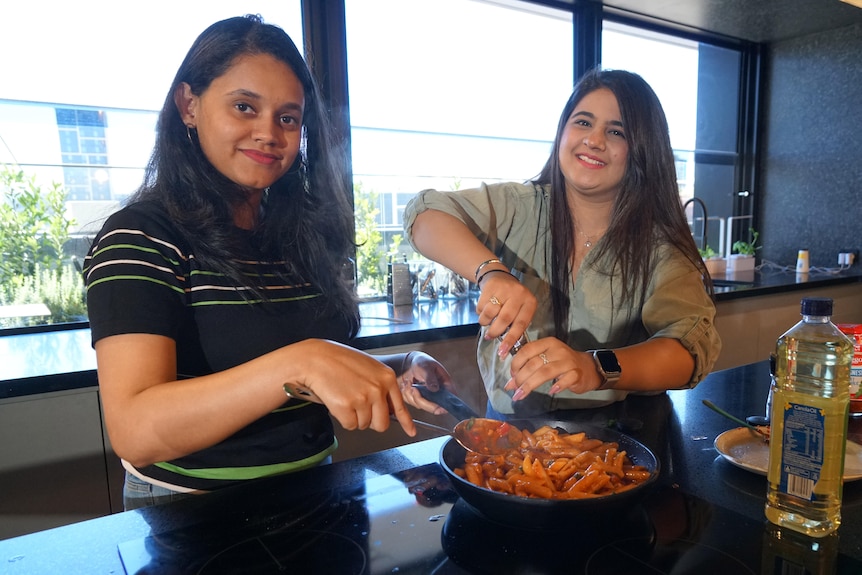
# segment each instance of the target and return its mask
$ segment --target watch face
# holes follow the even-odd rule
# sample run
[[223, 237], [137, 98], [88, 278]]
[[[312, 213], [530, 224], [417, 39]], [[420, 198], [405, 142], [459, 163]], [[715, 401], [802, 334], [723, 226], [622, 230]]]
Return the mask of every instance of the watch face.
[[599, 362], [603, 371], [609, 374], [617, 373], [621, 370], [614, 352], [610, 350], [598, 350], [595, 355]]

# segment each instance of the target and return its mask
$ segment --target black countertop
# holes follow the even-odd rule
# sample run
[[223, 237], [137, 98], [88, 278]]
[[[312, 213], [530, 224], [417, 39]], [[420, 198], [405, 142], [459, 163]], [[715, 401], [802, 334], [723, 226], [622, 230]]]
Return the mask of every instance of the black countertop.
[[[478, 532], [457, 531], [466, 514], [474, 516], [460, 499], [429, 496], [446, 492], [439, 478], [438, 453], [447, 438], [437, 438], [291, 475], [267, 479], [157, 507], [120, 513], [50, 530], [0, 541], [0, 573], [7, 575], [74, 573], [103, 574], [142, 573], [210, 573], [216, 556], [225, 561], [241, 544], [279, 537], [307, 537], [325, 523], [328, 536], [339, 523], [353, 534], [362, 564], [361, 573], [467, 573], [492, 571], [473, 566], [467, 543], [478, 548], [485, 566], [501, 557], [509, 568], [495, 572], [518, 572], [519, 562], [536, 560], [538, 550], [509, 538], [509, 529], [480, 520]], [[596, 409], [560, 412], [560, 419], [605, 426], [624, 421], [627, 433], [652, 449], [661, 460], [662, 476], [642, 506], [661, 510], [662, 526], [650, 515], [650, 534], [676, 533], [669, 541], [655, 541], [646, 554], [654, 566], [656, 553], [673, 550], [673, 573], [760, 573], [760, 556], [768, 551], [763, 537], [766, 479], [762, 475], [736, 467], [724, 459], [713, 447], [716, 436], [737, 426], [701, 404], [707, 398], [736, 415], [763, 414], [769, 381], [766, 361], [711, 374], [693, 390], [674, 391], [654, 396], [632, 396], [614, 405]], [[838, 532], [837, 574], [862, 572], [862, 480], [845, 483], [842, 524]], [[694, 548], [735, 557], [750, 570], [727, 571], [727, 566], [702, 559], [696, 568], [683, 565], [699, 555], [687, 552]], [[323, 551], [314, 561], [327, 560], [330, 569], [312, 569], [301, 572], [351, 573], [343, 556]], [[576, 553], [580, 538], [572, 535], [579, 528], [576, 521], [553, 531], [566, 535], [570, 553]], [[279, 549], [291, 553], [291, 567], [297, 568], [296, 541]], [[851, 419], [851, 438], [862, 441], [862, 427]], [[338, 518], [320, 518], [342, 508], [351, 509]], [[663, 569], [632, 572], [671, 573], [672, 566]], [[324, 501], [309, 513], [310, 501]], [[210, 568], [200, 568], [204, 559]]]
[[[0, 399], [50, 392], [97, 386], [95, 354], [90, 343], [90, 332], [85, 323], [73, 329], [6, 335], [0, 335]], [[361, 331], [353, 343], [357, 348], [366, 350], [462, 337], [472, 337], [477, 333], [476, 296], [464, 299], [443, 299], [432, 301], [419, 301], [410, 306], [392, 306], [384, 302], [365, 302], [359, 305], [362, 319]], [[837, 285], [862, 282], [862, 268], [837, 273], [812, 272], [803, 276], [786, 272], [752, 271], [717, 277], [716, 298], [718, 302]]]
[[717, 301], [723, 301], [798, 291], [803, 291], [808, 289], [853, 283], [862, 281], [862, 271], [859, 267], [843, 270], [836, 268], [829, 270], [818, 267], [809, 273], [799, 274], [770, 266], [755, 270], [713, 276]]
[[[89, 329], [85, 323], [69, 329], [56, 329], [0, 336], [0, 399], [97, 386], [95, 353], [91, 345]], [[475, 298], [454, 300], [420, 301], [411, 306], [392, 306], [383, 301], [361, 303], [362, 324], [360, 333], [353, 343], [355, 347], [365, 350], [398, 345], [475, 336], [478, 329]]]

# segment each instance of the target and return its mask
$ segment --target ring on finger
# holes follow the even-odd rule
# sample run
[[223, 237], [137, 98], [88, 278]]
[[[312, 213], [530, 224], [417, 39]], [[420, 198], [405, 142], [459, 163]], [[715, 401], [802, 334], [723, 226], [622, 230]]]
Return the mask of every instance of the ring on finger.
[[539, 357], [543, 362], [544, 365], [546, 365], [551, 362], [550, 361], [544, 353], [540, 353], [539, 356]]
[[493, 304], [494, 305], [502, 305], [502, 302], [494, 296], [491, 296], [490, 300], [489, 298], [489, 303]]

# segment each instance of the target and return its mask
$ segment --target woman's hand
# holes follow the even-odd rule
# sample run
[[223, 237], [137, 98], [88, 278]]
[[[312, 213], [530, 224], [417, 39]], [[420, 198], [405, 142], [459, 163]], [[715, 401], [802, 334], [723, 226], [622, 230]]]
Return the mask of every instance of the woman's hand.
[[389, 367], [372, 356], [348, 346], [325, 340], [306, 340], [294, 346], [313, 347], [302, 352], [306, 360], [301, 379], [295, 382], [311, 392], [326, 406], [332, 416], [347, 430], [371, 428], [376, 431], [384, 431], [388, 428], [392, 414], [409, 436], [415, 436], [416, 430], [410, 413], [405, 404], [395, 372]]
[[556, 338], [548, 337], [525, 344], [512, 359], [511, 366], [512, 377], [503, 388], [509, 391], [514, 391], [512, 398], [515, 402], [524, 398], [531, 392], [548, 381], [555, 381], [550, 390], [551, 396], [566, 389], [576, 393], [583, 393], [598, 389], [602, 383], [593, 359], [589, 353], [574, 350]]
[[[512, 377], [503, 388], [509, 391], [514, 391], [513, 400], [520, 400], [546, 382], [554, 381], [548, 393], [553, 395], [565, 390], [580, 394], [599, 389], [603, 382], [591, 353], [574, 350], [556, 338], [548, 337], [524, 345], [513, 358], [511, 364]], [[629, 391], [659, 391], [682, 388], [690, 383], [695, 367], [695, 360], [678, 339], [654, 337], [646, 341], [629, 346], [614, 349], [621, 369], [620, 377], [614, 388]]]
[[348, 346], [326, 340], [308, 339], [282, 347], [250, 361], [220, 372], [176, 381], [176, 345], [170, 338], [148, 334], [124, 334], [105, 338], [96, 343], [101, 398], [112, 445], [119, 456], [139, 467], [184, 456], [215, 444], [283, 405], [286, 399], [284, 385], [309, 391], [312, 395], [300, 398], [325, 404], [332, 416], [346, 429], [388, 430], [392, 413], [409, 436], [416, 435], [415, 425], [401, 395], [395, 371], [368, 354]]
[[398, 378], [402, 396], [406, 403], [424, 411], [437, 415], [447, 414], [446, 409], [424, 398], [420, 393], [416, 386], [424, 386], [430, 391], [435, 392], [443, 389], [457, 395], [455, 387], [450, 375], [443, 365], [426, 353], [418, 351], [411, 351], [405, 355], [402, 361], [401, 372]]
[[499, 273], [495, 272], [486, 275], [481, 282], [481, 293], [477, 306], [480, 325], [487, 326], [484, 338], [489, 339], [504, 336], [498, 348], [498, 353], [503, 357], [525, 332], [531, 321], [537, 308], [537, 300], [533, 293], [523, 285], [511, 274], [503, 272]]

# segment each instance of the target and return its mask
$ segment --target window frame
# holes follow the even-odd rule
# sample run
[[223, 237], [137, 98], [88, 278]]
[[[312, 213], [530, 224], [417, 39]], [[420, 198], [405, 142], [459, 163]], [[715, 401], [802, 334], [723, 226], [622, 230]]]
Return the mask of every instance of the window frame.
[[[731, 158], [735, 167], [734, 184], [732, 205], [729, 215], [736, 217], [751, 216], [750, 225], [758, 228], [756, 202], [758, 196], [755, 169], [757, 158], [758, 141], [757, 137], [762, 105], [760, 100], [761, 68], [763, 49], [760, 44], [693, 29], [680, 25], [674, 25], [642, 15], [635, 15], [619, 9], [604, 7], [602, 19], [616, 23], [639, 28], [739, 52], [740, 58], [736, 152], [733, 158], [724, 157], [705, 151], [695, 150], [696, 161], [724, 164]], [[746, 230], [727, 230], [731, 240], [748, 239]]]

